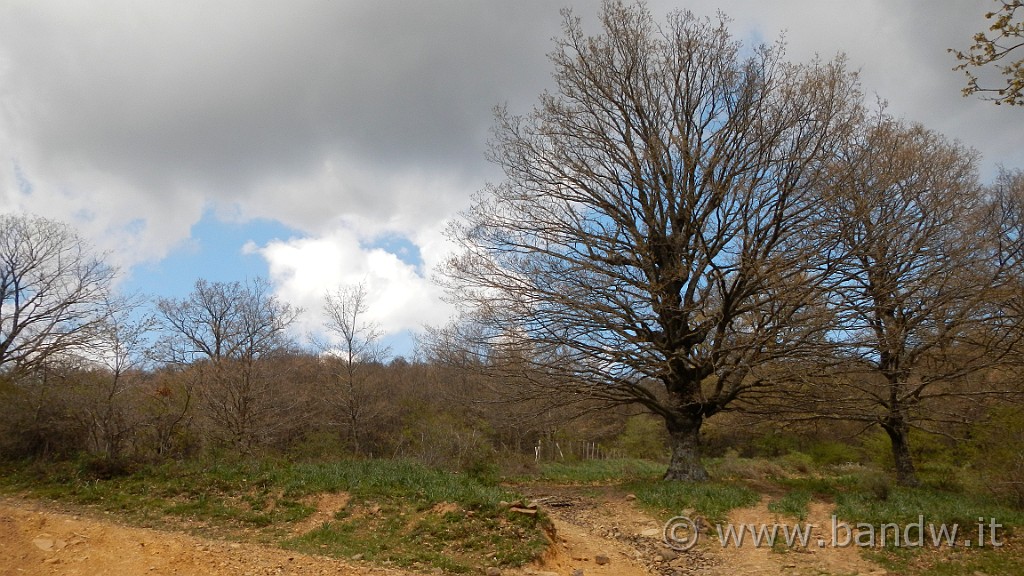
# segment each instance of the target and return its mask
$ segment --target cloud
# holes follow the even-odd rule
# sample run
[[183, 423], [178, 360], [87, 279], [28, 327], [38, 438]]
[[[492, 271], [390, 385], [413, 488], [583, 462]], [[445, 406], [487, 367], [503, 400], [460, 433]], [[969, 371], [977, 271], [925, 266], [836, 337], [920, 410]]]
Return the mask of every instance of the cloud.
[[[572, 4], [588, 30], [598, 31], [597, 0], [488, 2], [376, 0], [235, 0], [170, 2], [107, 0], [79, 3], [13, 0], [0, 3], [0, 210], [28, 211], [72, 222], [124, 269], [159, 261], [188, 244], [194, 225], [209, 213], [236, 225], [265, 218], [285, 224], [296, 236], [248, 247], [263, 257], [282, 294], [313, 310], [326, 287], [366, 278], [373, 286], [380, 322], [396, 329], [439, 318], [445, 311], [428, 279], [431, 263], [440, 261], [446, 248], [440, 230], [486, 182], [502, 176], [483, 159], [494, 106], [506, 103], [512, 112], [528, 112], [552, 78], [547, 55], [560, 31], [559, 7]], [[946, 48], [964, 46], [984, 24], [985, 3], [928, 0], [840, 2], [722, 0], [718, 6], [734, 20], [733, 31], [739, 39], [772, 41], [785, 30], [791, 58], [800, 60], [846, 52], [851, 66], [862, 71], [865, 89], [890, 101], [890, 111], [960, 139], [982, 151], [987, 175], [998, 164], [1021, 167], [1019, 111], [959, 97], [962, 81]], [[417, 267], [381, 249], [375, 241], [392, 234], [416, 245], [424, 262]], [[678, 7], [713, 17], [714, 9], [699, 1], [649, 0], [657, 18]]]
[[481, 186], [490, 168], [482, 160], [492, 105], [526, 92], [533, 96], [547, 79], [543, 61], [548, 39], [557, 29], [556, 9], [539, 0], [487, 6], [455, 1], [412, 3], [390, 0], [378, 2], [144, 2], [108, 0], [84, 4], [11, 2], [0, 5], [0, 140], [5, 157], [0, 165], [0, 189], [5, 209], [31, 211], [73, 222], [123, 266], [160, 259], [187, 240], [190, 228], [210, 209], [229, 221], [271, 216], [298, 230], [322, 234], [342, 216], [410, 232], [436, 225]]
[[[441, 301], [441, 291], [417, 264], [404, 261], [397, 255], [380, 248], [366, 248], [365, 241], [354, 231], [340, 226], [328, 235], [271, 242], [262, 247], [249, 245], [248, 250], [260, 253], [269, 263], [270, 276], [279, 296], [285, 301], [304, 308], [305, 312], [300, 322], [302, 333], [320, 333], [322, 324], [320, 316], [325, 293], [341, 286], [363, 283], [369, 295], [367, 319], [376, 323], [386, 333], [417, 331], [424, 325], [443, 324], [453, 311]], [[425, 262], [432, 265], [440, 252], [428, 249], [424, 257]], [[424, 246], [431, 246], [433, 242], [421, 240]]]
[[[952, 71], [957, 61], [947, 50], [951, 48], [966, 48], [975, 33], [988, 27], [983, 15], [991, 9], [991, 2], [965, 2], [953, 0], [891, 2], [884, 0], [866, 0], [854, 2], [807, 2], [800, 0], [780, 0], [769, 3], [746, 0], [723, 0], [717, 7], [734, 19], [733, 32], [739, 36], [771, 42], [784, 32], [788, 55], [792, 60], [805, 61], [817, 55], [827, 59], [844, 52], [851, 69], [859, 71], [868, 98], [879, 97], [888, 102], [890, 113], [942, 133], [982, 152], [981, 171], [986, 180], [995, 175], [997, 165], [1022, 166], [1020, 133], [1006, 127], [1020, 119], [1020, 111], [996, 106], [976, 98], [963, 98], [960, 93], [964, 83], [963, 73]], [[690, 8], [699, 13], [707, 10], [691, 1]]]

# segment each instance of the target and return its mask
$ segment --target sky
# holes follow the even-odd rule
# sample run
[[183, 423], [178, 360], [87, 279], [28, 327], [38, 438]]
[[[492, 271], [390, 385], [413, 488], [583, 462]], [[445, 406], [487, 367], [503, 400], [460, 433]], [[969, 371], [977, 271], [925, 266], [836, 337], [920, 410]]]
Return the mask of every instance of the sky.
[[[414, 335], [426, 325], [442, 325], [455, 312], [431, 277], [450, 249], [443, 230], [487, 183], [500, 181], [501, 173], [484, 158], [495, 105], [526, 114], [552, 84], [548, 55], [561, 28], [560, 8], [571, 7], [589, 31], [597, 33], [598, 0], [288, 0], [159, 1], [155, 0], [0, 0], [0, 212], [24, 212], [67, 221], [121, 270], [120, 288], [156, 297], [186, 297], [197, 279], [231, 281], [266, 276], [280, 299], [306, 310], [293, 330], [299, 337], [321, 329], [323, 295], [338, 286], [362, 282], [370, 295], [367, 317], [379, 325], [395, 355], [412, 355]], [[1024, 168], [1024, 110], [961, 97], [963, 78], [947, 48], [966, 48], [973, 33], [984, 29], [992, 0], [649, 0], [648, 6], [660, 22], [669, 10], [688, 9], [701, 16], [728, 15], [734, 36], [748, 44], [785, 38], [790, 61], [845, 54], [870, 98], [884, 98], [892, 115], [923, 124], [979, 151], [982, 180], [992, 180], [999, 167]]]

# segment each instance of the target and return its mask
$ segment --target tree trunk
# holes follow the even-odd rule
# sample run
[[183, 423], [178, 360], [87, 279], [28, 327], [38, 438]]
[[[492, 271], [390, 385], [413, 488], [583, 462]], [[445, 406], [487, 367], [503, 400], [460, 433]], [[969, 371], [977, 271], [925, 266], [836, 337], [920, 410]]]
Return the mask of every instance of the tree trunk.
[[672, 452], [670, 464], [664, 478], [666, 480], [691, 481], [708, 481], [708, 474], [701, 462], [700, 437], [700, 429], [703, 422], [702, 416], [681, 415], [667, 421]]
[[909, 426], [903, 418], [898, 415], [892, 415], [883, 426], [890, 438], [895, 465], [897, 484], [904, 486], [915, 486], [919, 485], [909, 443]]

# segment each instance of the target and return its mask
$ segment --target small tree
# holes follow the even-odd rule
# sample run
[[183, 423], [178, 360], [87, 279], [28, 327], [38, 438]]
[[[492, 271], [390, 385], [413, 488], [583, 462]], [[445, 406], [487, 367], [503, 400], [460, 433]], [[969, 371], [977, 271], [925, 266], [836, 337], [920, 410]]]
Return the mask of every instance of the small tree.
[[781, 358], [798, 359], [823, 333], [810, 307], [817, 297], [819, 251], [804, 242], [806, 228], [821, 206], [813, 191], [824, 161], [842, 138], [860, 102], [856, 79], [841, 62], [785, 63], [781, 45], [743, 49], [730, 35], [725, 21], [702, 20], [688, 12], [675, 12], [659, 27], [644, 6], [605, 2], [601, 15], [603, 34], [588, 38], [577, 18], [565, 11], [564, 35], [552, 56], [557, 92], [543, 95], [532, 113], [520, 117], [499, 109], [490, 157], [504, 169], [505, 181], [487, 188], [449, 234], [462, 249], [442, 270], [453, 300], [469, 308], [471, 318], [482, 327], [469, 348], [491, 350], [522, 362], [482, 362], [483, 366], [508, 368], [511, 381], [538, 388], [538, 397], [561, 391], [560, 399], [640, 404], [665, 420], [673, 452], [666, 478], [702, 480], [708, 477], [700, 461], [701, 424], [747, 394], [772, 386], [775, 375], [762, 369]]
[[77, 376], [81, 393], [76, 408], [89, 435], [90, 448], [96, 453], [113, 460], [120, 459], [130, 439], [142, 424], [142, 417], [132, 405], [137, 401], [138, 390], [132, 390], [131, 383], [136, 382], [150, 355], [150, 336], [156, 325], [155, 318], [147, 314], [138, 314], [139, 300], [132, 298], [111, 303], [107, 320], [98, 330], [88, 356], [81, 359], [80, 366], [92, 368]]
[[156, 305], [167, 337], [161, 345], [173, 362], [186, 367], [201, 383], [197, 388], [204, 401], [204, 408], [222, 440], [238, 448], [249, 450], [266, 441], [284, 422], [282, 416], [289, 413], [289, 397], [265, 369], [264, 360], [289, 346], [286, 330], [301, 311], [277, 300], [266, 280], [258, 278], [244, 284], [239, 282], [222, 283], [198, 280], [192, 293], [183, 299], [160, 299]]
[[961, 63], [953, 68], [964, 72], [967, 78], [967, 85], [963, 90], [964, 96], [979, 94], [985, 99], [993, 101], [997, 104], [1024, 105], [1024, 57], [996, 67], [997, 71], [1005, 80], [1005, 85], [998, 87], [983, 86], [973, 69], [980, 69], [1005, 59], [1024, 45], [1024, 20], [1017, 15], [1017, 10], [1024, 6], [1024, 0], [995, 0], [998, 9], [985, 14], [986, 19], [993, 20], [988, 32], [979, 32], [973, 37], [974, 42], [966, 52], [953, 49], [949, 49]]
[[324, 352], [324, 359], [330, 371], [332, 392], [330, 400], [340, 416], [340, 423], [352, 451], [358, 455], [364, 448], [363, 438], [378, 409], [382, 393], [372, 384], [371, 373], [375, 364], [381, 363], [390, 351], [380, 343], [381, 333], [379, 327], [365, 318], [369, 309], [367, 289], [363, 283], [341, 287], [325, 295], [324, 310], [329, 341], [318, 345]]

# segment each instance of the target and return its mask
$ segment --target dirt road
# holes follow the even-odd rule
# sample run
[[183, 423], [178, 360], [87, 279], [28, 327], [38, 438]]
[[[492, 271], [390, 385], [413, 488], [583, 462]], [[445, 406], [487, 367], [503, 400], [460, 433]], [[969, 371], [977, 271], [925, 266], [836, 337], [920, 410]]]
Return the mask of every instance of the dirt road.
[[[196, 576], [288, 575], [403, 576], [411, 573], [384, 567], [301, 554], [257, 544], [220, 541], [179, 533], [127, 526], [110, 516], [83, 515], [46, 503], [16, 498], [4, 498], [0, 500], [0, 576], [72, 575], [93, 576], [111, 575]], [[630, 499], [609, 489], [599, 493], [555, 486], [532, 494], [551, 517], [556, 527], [555, 541], [542, 562], [515, 571], [505, 570], [504, 575], [557, 575], [618, 576], [733, 574], [748, 575], [798, 575], [849, 574], [882, 575], [887, 572], [861, 559], [854, 549], [832, 549], [783, 551], [752, 547], [724, 548], [710, 535], [694, 549], [680, 554], [662, 545], [662, 524], [639, 510]], [[750, 509], [735, 510], [730, 519], [733, 523], [777, 521], [764, 502]], [[813, 505], [808, 521], [824, 526], [830, 511], [825, 505]]]

